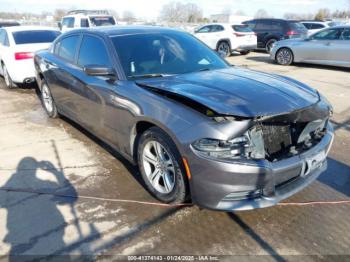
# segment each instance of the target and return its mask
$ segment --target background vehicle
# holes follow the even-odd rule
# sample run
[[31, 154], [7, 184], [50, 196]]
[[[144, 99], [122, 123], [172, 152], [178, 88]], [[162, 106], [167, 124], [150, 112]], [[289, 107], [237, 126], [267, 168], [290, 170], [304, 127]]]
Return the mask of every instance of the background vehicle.
[[333, 22], [317, 21], [309, 20], [311, 21], [303, 21], [299, 22], [301, 23], [307, 28], [308, 32], [308, 36], [309, 36], [321, 30], [332, 26]]
[[250, 209], [271, 206], [299, 191], [316, 179], [326, 168], [326, 157], [331, 144], [333, 133], [329, 119], [331, 107], [318, 92], [295, 80], [286, 77], [267, 74], [231, 66], [215, 52], [187, 33], [160, 27], [118, 27], [89, 30], [75, 30], [62, 35], [54, 42], [53, 49], [37, 52], [34, 61], [41, 90], [43, 106], [50, 117], [58, 117], [58, 112], [72, 119], [117, 150], [130, 161], [138, 164], [143, 179], [148, 190], [159, 200], [169, 203], [182, 203], [191, 197], [194, 203], [209, 208], [230, 211], [237, 209]]
[[43, 49], [47, 49], [54, 40], [61, 32], [51, 28], [31, 26], [14, 26], [12, 27], [0, 28], [0, 74], [4, 76], [5, 83], [8, 88], [14, 87], [16, 83], [30, 83], [35, 81], [35, 73], [33, 60], [34, 52]]
[[116, 21], [114, 17], [110, 15], [108, 11], [104, 10], [72, 10], [65, 16], [64, 16], [59, 24], [60, 29], [64, 32], [76, 28], [82, 28], [99, 26], [103, 26], [116, 25]]
[[20, 24], [20, 23], [13, 21], [0, 21], [0, 28], [5, 27], [15, 26], [19, 26]]
[[269, 53], [275, 42], [285, 39], [298, 38], [303, 38], [307, 36], [307, 30], [302, 24], [297, 21], [290, 20], [276, 19], [256, 19], [252, 20], [243, 22], [243, 24], [247, 24], [257, 35], [257, 45], [259, 49], [264, 49]]
[[228, 57], [233, 51], [237, 51], [244, 55], [249, 53], [252, 50], [256, 49], [257, 45], [257, 39], [255, 34], [248, 26], [244, 25], [239, 25], [219, 23], [215, 23], [213, 24], [209, 24], [202, 26], [195, 30], [194, 35], [214, 50], [224, 52]]
[[338, 26], [325, 29], [312, 35], [306, 39], [285, 40], [276, 43], [271, 52], [271, 59], [282, 65], [289, 65], [295, 62], [300, 62], [339, 66], [350, 67], [350, 26]]

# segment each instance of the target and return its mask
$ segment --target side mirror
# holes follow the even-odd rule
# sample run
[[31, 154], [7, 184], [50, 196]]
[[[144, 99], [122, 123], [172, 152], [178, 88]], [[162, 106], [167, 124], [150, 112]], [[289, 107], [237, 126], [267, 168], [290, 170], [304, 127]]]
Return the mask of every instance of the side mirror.
[[60, 30], [62, 30], [62, 24], [63, 23], [59, 22], [57, 24]]
[[115, 76], [115, 71], [111, 68], [102, 66], [94, 65], [88, 65], [84, 67], [83, 70], [87, 75], [94, 76]]

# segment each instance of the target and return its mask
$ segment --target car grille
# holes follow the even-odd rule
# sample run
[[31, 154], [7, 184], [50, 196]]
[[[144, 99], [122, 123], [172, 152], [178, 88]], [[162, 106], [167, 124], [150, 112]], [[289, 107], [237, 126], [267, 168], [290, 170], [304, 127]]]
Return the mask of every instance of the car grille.
[[290, 125], [286, 124], [277, 124], [279, 125], [273, 124], [266, 123], [262, 124], [262, 130], [265, 148], [267, 154], [272, 157], [281, 152], [289, 151], [290, 146], [292, 145], [292, 141]]

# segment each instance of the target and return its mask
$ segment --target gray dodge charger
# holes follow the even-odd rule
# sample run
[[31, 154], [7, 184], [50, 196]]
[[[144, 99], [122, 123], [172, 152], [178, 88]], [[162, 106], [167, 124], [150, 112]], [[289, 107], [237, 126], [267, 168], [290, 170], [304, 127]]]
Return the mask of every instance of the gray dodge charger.
[[153, 196], [166, 203], [181, 203], [190, 201], [202, 207], [225, 211], [253, 209], [272, 206], [298, 192], [315, 180], [326, 168], [326, 160], [333, 138], [333, 130], [329, 120], [333, 109], [324, 97], [315, 90], [293, 79], [240, 68], [230, 65], [215, 52], [189, 34], [170, 29], [154, 27], [119, 27], [74, 30], [60, 36], [53, 44], [51, 49], [38, 52], [34, 59], [43, 105], [48, 115], [53, 118], [63, 115], [72, 120], [119, 152], [131, 162], [138, 165], [145, 186]]

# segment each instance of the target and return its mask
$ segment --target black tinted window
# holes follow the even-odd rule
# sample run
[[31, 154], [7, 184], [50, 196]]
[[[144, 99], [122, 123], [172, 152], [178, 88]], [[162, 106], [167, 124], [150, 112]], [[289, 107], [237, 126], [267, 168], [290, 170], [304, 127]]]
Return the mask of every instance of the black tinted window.
[[88, 19], [84, 18], [82, 18], [81, 21], [80, 26], [83, 27], [89, 27]]
[[63, 58], [69, 61], [73, 62], [74, 60], [75, 55], [77, 47], [78, 42], [79, 40], [79, 36], [77, 35], [73, 35], [75, 36], [70, 36], [63, 39], [58, 43], [58, 47], [56, 50], [58, 51], [58, 55]]
[[312, 24], [312, 29], [321, 29], [325, 27], [324, 25], [320, 24]]
[[78, 65], [82, 66], [83, 67], [87, 65], [94, 65], [105, 66], [110, 67], [111, 66], [107, 50], [102, 39], [96, 37], [90, 36], [84, 36], [82, 42], [79, 53], [78, 61]]
[[256, 25], [256, 21], [247, 21], [242, 23], [249, 26], [249, 28], [254, 29]]
[[104, 17], [100, 16], [96, 17], [90, 17], [90, 21], [93, 26], [102, 26], [115, 25], [115, 21], [113, 17], [109, 16]]
[[301, 31], [305, 31], [307, 30], [305, 26], [301, 23], [297, 22], [291, 22], [293, 23], [289, 23], [289, 25], [292, 30]]
[[32, 30], [34, 31], [22, 31], [14, 32], [12, 33], [14, 40], [16, 44], [22, 44], [43, 43], [50, 43], [54, 41], [56, 37], [61, 33], [57, 31], [45, 30], [36, 30], [38, 31]]
[[304, 26], [308, 29], [312, 29], [312, 24], [310, 23], [303, 23]]
[[70, 28], [74, 28], [75, 18], [73, 17], [65, 17], [67, 18], [63, 18], [62, 23], [62, 27]]
[[259, 21], [257, 24], [255, 29], [258, 30], [271, 30], [272, 23], [269, 21]]

